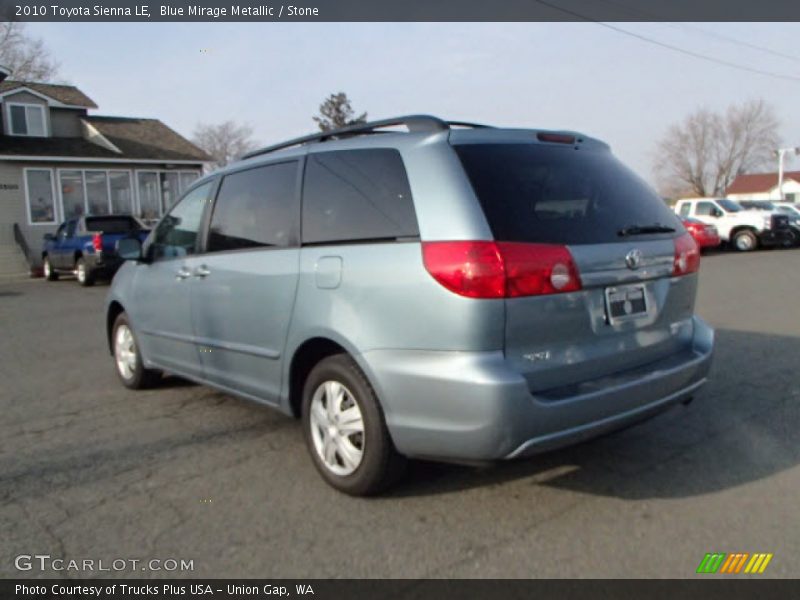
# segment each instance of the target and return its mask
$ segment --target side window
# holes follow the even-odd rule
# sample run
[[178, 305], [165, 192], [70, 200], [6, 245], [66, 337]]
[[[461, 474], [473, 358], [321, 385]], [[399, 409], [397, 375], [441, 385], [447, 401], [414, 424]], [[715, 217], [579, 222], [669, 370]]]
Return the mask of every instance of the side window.
[[296, 185], [298, 174], [298, 160], [248, 169], [228, 175], [223, 178], [213, 211], [207, 245], [207, 252], [265, 247], [286, 247], [297, 243], [295, 231], [297, 218]]
[[696, 206], [695, 214], [702, 216], [709, 216], [715, 213], [715, 205], [710, 202], [698, 202]]
[[75, 236], [76, 231], [78, 222], [76, 220], [72, 220], [67, 223], [66, 230], [66, 237], [71, 238]]
[[65, 222], [64, 224], [60, 225], [56, 233], [56, 237], [58, 240], [62, 240], [66, 237], [66, 233], [67, 225]]
[[153, 241], [149, 250], [153, 259], [177, 257], [194, 254], [197, 237], [201, 224], [205, 204], [213, 182], [209, 182], [196, 188], [183, 197], [159, 223], [153, 235]]
[[680, 206], [679, 213], [682, 217], [688, 217], [690, 213], [690, 211], [691, 205], [688, 203], [684, 203]]
[[363, 150], [320, 152], [308, 155], [303, 188], [303, 243], [339, 242], [419, 236], [419, 232], [407, 176], [399, 152], [392, 149], [367, 149]]

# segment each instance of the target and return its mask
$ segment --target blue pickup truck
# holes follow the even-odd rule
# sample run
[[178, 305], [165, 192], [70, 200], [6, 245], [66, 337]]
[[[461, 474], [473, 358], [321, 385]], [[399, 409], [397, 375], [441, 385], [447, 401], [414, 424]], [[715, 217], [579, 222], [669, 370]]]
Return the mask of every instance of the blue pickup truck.
[[97, 279], [110, 279], [122, 263], [116, 251], [116, 243], [123, 238], [136, 238], [142, 243], [150, 232], [137, 218], [126, 215], [107, 215], [75, 218], [68, 220], [60, 225], [55, 235], [45, 234], [42, 255], [44, 276], [50, 281], [56, 281], [62, 273], [74, 275], [82, 286], [92, 286]]

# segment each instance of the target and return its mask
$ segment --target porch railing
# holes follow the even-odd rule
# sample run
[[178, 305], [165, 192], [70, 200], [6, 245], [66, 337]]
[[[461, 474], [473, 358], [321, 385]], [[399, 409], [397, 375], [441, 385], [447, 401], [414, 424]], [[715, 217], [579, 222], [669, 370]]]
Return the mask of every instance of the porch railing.
[[34, 257], [18, 224], [14, 222], [13, 227], [13, 231], [14, 239], [24, 255], [29, 267], [33, 269], [34, 263]]

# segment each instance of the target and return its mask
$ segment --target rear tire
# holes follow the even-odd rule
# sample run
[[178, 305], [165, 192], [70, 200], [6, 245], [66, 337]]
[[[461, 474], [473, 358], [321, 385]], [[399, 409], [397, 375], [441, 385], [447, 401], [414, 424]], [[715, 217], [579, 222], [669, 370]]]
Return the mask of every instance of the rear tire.
[[88, 266], [84, 258], [82, 257], [76, 261], [76, 277], [80, 285], [84, 287], [89, 287], [94, 285], [95, 281], [95, 277], [93, 271]]
[[351, 495], [360, 496], [375, 494], [385, 489], [399, 478], [404, 469], [406, 459], [397, 453], [389, 434], [378, 398], [365, 376], [352, 358], [345, 354], [337, 354], [323, 359], [311, 371], [304, 385], [302, 409], [302, 423], [307, 446], [315, 466], [325, 481], [338, 490]]
[[757, 248], [758, 244], [758, 240], [755, 234], [749, 230], [743, 230], [736, 233], [731, 241], [734, 249], [741, 252], [751, 251]]
[[43, 274], [47, 281], [56, 281], [59, 279], [59, 275], [53, 268], [51, 264], [48, 256], [43, 257]]
[[138, 342], [125, 312], [117, 316], [112, 329], [112, 350], [117, 374], [124, 386], [130, 389], [144, 389], [154, 386], [161, 378], [161, 371], [144, 368]]

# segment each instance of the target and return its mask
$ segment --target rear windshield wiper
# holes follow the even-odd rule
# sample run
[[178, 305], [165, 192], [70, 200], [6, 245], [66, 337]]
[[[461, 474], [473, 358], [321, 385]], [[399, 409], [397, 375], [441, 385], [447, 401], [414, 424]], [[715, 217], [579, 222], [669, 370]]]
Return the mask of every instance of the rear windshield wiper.
[[651, 225], [630, 225], [623, 228], [617, 232], [619, 236], [624, 237], [632, 235], [648, 234], [667, 233], [675, 232], [675, 228], [656, 223]]

